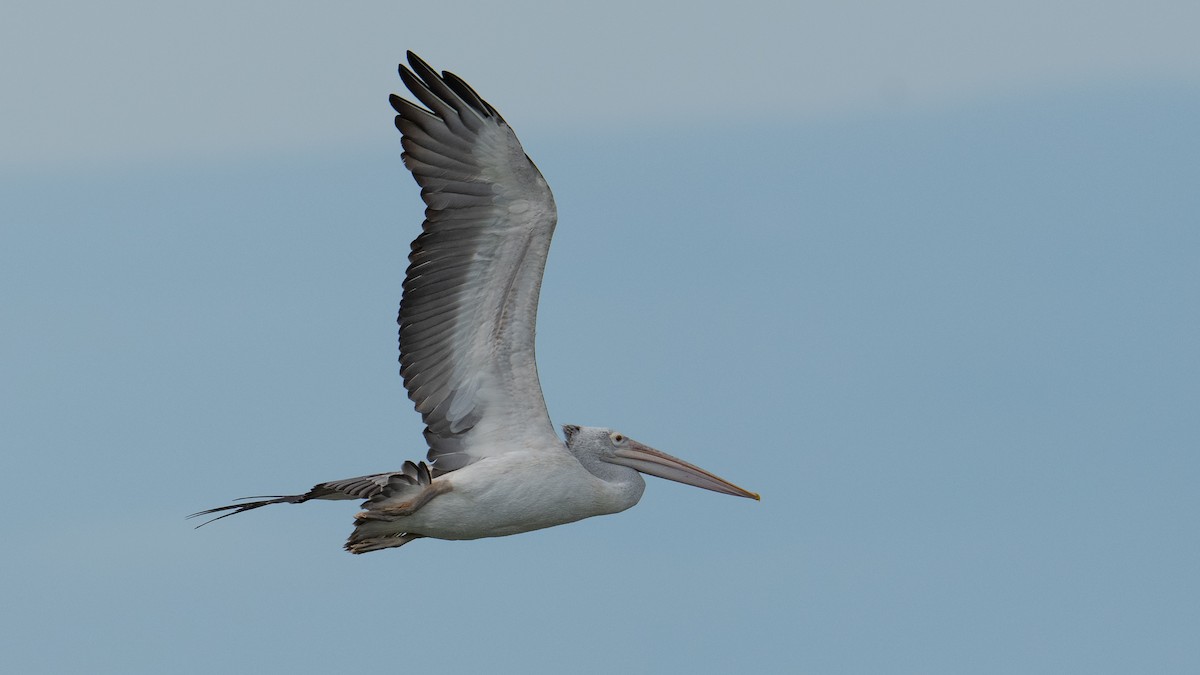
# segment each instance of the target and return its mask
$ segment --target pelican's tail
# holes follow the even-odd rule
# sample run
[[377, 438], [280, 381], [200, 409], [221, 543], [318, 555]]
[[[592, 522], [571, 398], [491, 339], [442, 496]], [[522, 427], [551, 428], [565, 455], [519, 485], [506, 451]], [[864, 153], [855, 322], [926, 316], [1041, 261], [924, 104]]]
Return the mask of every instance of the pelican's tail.
[[355, 528], [345, 545], [345, 549], [356, 554], [401, 546], [423, 535], [405, 532], [403, 526], [395, 521], [415, 512], [444, 490], [444, 482], [434, 485], [429, 467], [424, 463], [405, 462], [402, 472], [391, 475], [387, 483], [375, 494], [363, 503], [363, 510], [355, 516]]
[[202, 523], [198, 527], [226, 517], [272, 504], [283, 503], [302, 503], [312, 499], [338, 500], [361, 499], [371, 499], [385, 490], [394, 476], [405, 475], [411, 462], [408, 462], [400, 472], [391, 472], [352, 478], [318, 484], [305, 493], [296, 495], [247, 497], [240, 500], [257, 500], [209, 509], [191, 514], [187, 518], [194, 518], [228, 511]]
[[306, 494], [301, 495], [250, 497], [239, 498], [239, 500], [258, 499], [254, 501], [228, 505], [205, 510], [190, 514], [186, 517], [189, 519], [227, 511], [228, 512], [205, 521], [195, 527], [198, 528], [226, 517], [272, 504], [281, 503], [301, 503], [311, 498]]

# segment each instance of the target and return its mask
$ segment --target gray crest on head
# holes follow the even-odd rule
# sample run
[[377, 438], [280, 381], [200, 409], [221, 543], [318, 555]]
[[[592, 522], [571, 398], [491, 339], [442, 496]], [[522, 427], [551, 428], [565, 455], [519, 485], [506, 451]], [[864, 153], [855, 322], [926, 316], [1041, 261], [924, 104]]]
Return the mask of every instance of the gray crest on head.
[[576, 433], [580, 431], [581, 427], [578, 425], [567, 424], [562, 426], [563, 431], [567, 442], [570, 443]]

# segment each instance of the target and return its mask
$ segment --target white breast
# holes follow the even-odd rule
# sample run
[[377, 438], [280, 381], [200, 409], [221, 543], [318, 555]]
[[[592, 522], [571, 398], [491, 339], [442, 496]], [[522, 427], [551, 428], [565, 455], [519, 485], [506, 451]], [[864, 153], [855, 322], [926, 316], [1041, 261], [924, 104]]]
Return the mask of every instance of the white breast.
[[435, 482], [449, 482], [451, 490], [436, 497], [414, 514], [395, 523], [406, 531], [444, 539], [470, 539], [509, 535], [567, 523], [593, 516], [618, 512], [631, 507], [636, 501], [630, 502], [626, 491], [597, 478], [587, 471], [568, 452], [556, 453], [514, 451], [489, 457], [438, 478]]

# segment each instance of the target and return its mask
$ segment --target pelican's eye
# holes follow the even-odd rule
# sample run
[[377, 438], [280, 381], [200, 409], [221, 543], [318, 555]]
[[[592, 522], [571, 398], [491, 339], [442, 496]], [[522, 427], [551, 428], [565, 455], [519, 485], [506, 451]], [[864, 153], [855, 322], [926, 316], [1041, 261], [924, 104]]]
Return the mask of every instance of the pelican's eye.
[[614, 432], [610, 434], [610, 439], [614, 445], [621, 445], [625, 442], [626, 438], [622, 434]]

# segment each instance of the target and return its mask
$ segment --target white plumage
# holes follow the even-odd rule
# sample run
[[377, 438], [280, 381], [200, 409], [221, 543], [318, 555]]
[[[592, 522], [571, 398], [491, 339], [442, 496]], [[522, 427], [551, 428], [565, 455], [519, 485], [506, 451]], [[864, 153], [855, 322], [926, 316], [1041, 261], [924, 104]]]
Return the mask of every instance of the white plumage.
[[354, 554], [399, 546], [417, 538], [468, 539], [515, 534], [627, 509], [637, 503], [645, 487], [642, 472], [733, 495], [759, 498], [708, 472], [604, 428], [565, 426], [566, 444], [555, 434], [542, 396], [535, 359], [536, 314], [542, 276], [557, 218], [552, 192], [504, 119], [465, 82], [448, 71], [439, 74], [409, 51], [411, 70], [400, 65], [400, 77], [422, 106], [393, 95], [397, 126], [402, 133], [403, 160], [420, 186], [427, 208], [421, 234], [413, 241], [399, 314], [401, 377], [426, 426], [427, 465], [408, 462], [398, 471], [318, 484], [305, 494], [264, 498], [203, 511], [193, 516], [225, 512], [215, 519], [274, 503], [298, 503], [314, 499], [366, 499], [346, 546]]

